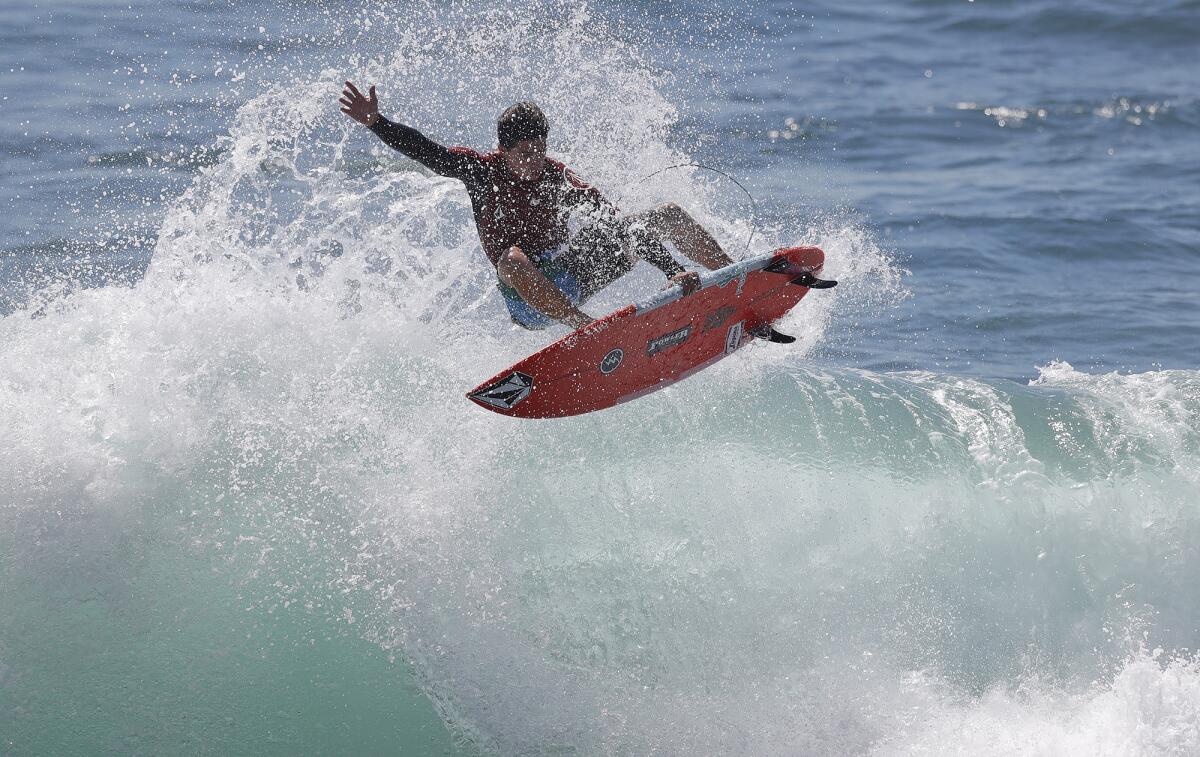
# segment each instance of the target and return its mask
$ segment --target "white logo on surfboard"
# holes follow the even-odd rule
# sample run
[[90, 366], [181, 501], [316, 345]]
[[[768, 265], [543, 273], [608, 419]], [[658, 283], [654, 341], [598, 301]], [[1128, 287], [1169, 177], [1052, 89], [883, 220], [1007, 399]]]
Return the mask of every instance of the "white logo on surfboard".
[[728, 355], [735, 351], [742, 344], [744, 329], [744, 321], [739, 321], [731, 326], [727, 332], [725, 343], [725, 354]]

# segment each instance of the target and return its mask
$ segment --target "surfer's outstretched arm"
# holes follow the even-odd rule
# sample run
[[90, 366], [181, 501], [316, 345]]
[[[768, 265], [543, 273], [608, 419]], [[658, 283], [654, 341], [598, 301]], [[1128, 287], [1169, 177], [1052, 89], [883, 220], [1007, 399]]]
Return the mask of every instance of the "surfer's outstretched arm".
[[365, 96], [349, 81], [345, 81], [342, 96], [338, 101], [341, 106], [341, 111], [355, 120], [368, 127], [372, 127], [381, 116], [378, 109], [378, 99], [374, 84], [369, 89], [369, 96]]
[[439, 175], [462, 179], [474, 164], [472, 151], [460, 148], [451, 149], [430, 139], [415, 129], [400, 123], [391, 121], [379, 114], [378, 101], [374, 85], [369, 88], [369, 95], [363, 95], [351, 82], [347, 81], [339, 102], [342, 112], [371, 129], [387, 145], [424, 165]]

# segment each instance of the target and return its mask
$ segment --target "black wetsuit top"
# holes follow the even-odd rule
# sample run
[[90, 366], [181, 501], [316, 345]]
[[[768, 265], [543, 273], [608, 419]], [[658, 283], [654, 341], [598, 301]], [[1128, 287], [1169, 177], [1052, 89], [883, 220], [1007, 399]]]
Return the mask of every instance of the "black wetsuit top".
[[571, 212], [580, 212], [589, 218], [587, 235], [580, 233], [581, 238], [607, 241], [606, 248], [625, 241], [637, 255], [671, 276], [684, 270], [661, 244], [647, 232], [620, 219], [616, 208], [596, 189], [586, 184], [561, 162], [547, 158], [542, 176], [529, 182], [518, 179], [505, 167], [502, 155], [498, 151], [482, 154], [466, 147], [447, 147], [435, 142], [414, 129], [381, 116], [371, 128], [385, 143], [438, 174], [462, 181], [467, 189], [483, 249], [489, 260], [496, 265], [501, 255], [514, 245], [533, 257], [571, 242], [566, 220]]

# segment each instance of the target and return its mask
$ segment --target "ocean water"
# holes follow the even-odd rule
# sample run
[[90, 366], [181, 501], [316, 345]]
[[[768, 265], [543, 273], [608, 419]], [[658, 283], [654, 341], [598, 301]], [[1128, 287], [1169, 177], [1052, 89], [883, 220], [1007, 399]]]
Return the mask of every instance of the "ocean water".
[[[303, 754], [1188, 755], [1200, 753], [1200, 199], [1200, 4], [1192, 0], [793, 2], [488, 3], [27, 3], [0, 16], [0, 399], [0, 754]], [[447, 142], [490, 147], [495, 115], [515, 99], [537, 99], [552, 118], [551, 150], [628, 209], [674, 200], [689, 209], [736, 257], [799, 242], [823, 246], [837, 289], [812, 294], [780, 325], [798, 344], [751, 346], [695, 378], [607, 412], [552, 422], [520, 422], [478, 410], [462, 393], [558, 334], [513, 329], [479, 249], [464, 192], [393, 153], [336, 110], [343, 79], [378, 84], [383, 111]], [[590, 306], [596, 316], [661, 286], [657, 272], [637, 270]]]

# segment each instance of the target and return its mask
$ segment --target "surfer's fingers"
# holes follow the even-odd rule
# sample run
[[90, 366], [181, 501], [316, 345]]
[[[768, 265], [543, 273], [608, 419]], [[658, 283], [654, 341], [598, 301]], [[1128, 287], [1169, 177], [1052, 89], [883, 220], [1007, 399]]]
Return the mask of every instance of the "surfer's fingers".
[[346, 89], [355, 96], [360, 97], [364, 97], [357, 89], [353, 83], [347, 80], [345, 84]]
[[338, 100], [339, 103], [347, 107], [352, 107], [355, 102], [347, 98], [343, 97]]

